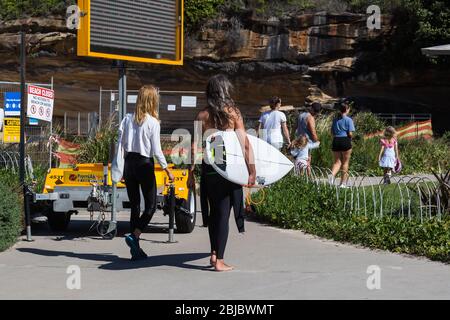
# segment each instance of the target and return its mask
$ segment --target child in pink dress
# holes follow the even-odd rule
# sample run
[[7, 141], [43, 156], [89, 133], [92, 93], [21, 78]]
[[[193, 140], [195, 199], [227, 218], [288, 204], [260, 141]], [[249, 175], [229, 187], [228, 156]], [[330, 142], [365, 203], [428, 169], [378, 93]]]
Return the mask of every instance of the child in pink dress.
[[384, 133], [384, 137], [380, 140], [381, 148], [379, 156], [379, 165], [384, 171], [384, 184], [390, 184], [390, 180], [392, 172], [395, 167], [396, 163], [399, 158], [398, 144], [396, 138], [396, 133], [395, 129], [391, 126], [390, 126], [385, 129]]

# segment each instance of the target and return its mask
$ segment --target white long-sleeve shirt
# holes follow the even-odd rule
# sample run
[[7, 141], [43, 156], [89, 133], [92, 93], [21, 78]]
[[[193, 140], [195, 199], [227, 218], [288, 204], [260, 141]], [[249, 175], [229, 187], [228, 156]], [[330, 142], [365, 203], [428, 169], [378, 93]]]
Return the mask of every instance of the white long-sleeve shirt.
[[309, 150], [314, 149], [319, 147], [320, 143], [319, 141], [317, 142], [308, 142], [306, 146], [305, 147], [301, 149], [297, 148], [293, 148], [291, 151], [292, 156], [297, 160], [297, 159], [308, 160], [309, 156]]
[[118, 182], [122, 178], [124, 165], [124, 158], [126, 153], [131, 152], [138, 153], [143, 156], [148, 157], [155, 157], [163, 169], [167, 168], [167, 163], [161, 148], [160, 139], [160, 125], [157, 119], [147, 114], [145, 119], [142, 125], [138, 125], [134, 119], [134, 114], [127, 114], [120, 124], [116, 154], [112, 166], [112, 178], [114, 182]]

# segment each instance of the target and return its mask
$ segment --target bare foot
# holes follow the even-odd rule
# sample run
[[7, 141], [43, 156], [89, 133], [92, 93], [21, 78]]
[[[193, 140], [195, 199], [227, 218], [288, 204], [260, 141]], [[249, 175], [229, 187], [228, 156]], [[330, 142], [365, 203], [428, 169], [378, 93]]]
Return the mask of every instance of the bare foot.
[[213, 267], [215, 267], [217, 260], [216, 253], [214, 252], [211, 253], [210, 261], [210, 265]]
[[234, 269], [235, 268], [224, 263], [223, 259], [218, 259], [216, 262], [215, 267], [214, 265], [215, 271], [222, 272], [226, 271], [230, 271]]

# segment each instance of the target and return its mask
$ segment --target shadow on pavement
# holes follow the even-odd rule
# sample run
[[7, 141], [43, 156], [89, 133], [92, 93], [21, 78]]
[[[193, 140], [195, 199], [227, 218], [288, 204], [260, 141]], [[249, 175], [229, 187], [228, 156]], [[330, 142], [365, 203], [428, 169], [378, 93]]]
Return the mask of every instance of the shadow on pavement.
[[128, 270], [154, 267], [167, 266], [197, 270], [209, 270], [208, 267], [189, 264], [186, 262], [194, 261], [208, 257], [209, 257], [209, 253], [186, 253], [151, 256], [144, 260], [132, 261], [127, 258], [122, 258], [116, 255], [110, 254], [80, 253], [65, 251], [56, 251], [32, 248], [19, 248], [17, 250], [23, 253], [29, 253], [43, 256], [52, 257], [63, 256], [71, 258], [76, 258], [84, 260], [106, 262], [108, 262], [99, 266], [99, 269], [108, 270]]
[[[81, 238], [87, 238], [99, 240], [104, 240], [97, 232], [95, 226], [89, 231], [94, 222], [87, 220], [72, 220], [67, 231], [53, 231], [48, 227], [47, 223], [37, 224], [32, 224], [32, 234], [38, 236], [48, 236], [55, 237], [52, 239], [56, 241], [69, 240], [73, 240]], [[155, 234], [168, 233], [168, 223], [151, 222], [143, 233], [146, 234]], [[117, 237], [121, 237], [130, 232], [129, 227], [129, 221], [118, 221], [117, 226], [118, 234], [117, 232]]]

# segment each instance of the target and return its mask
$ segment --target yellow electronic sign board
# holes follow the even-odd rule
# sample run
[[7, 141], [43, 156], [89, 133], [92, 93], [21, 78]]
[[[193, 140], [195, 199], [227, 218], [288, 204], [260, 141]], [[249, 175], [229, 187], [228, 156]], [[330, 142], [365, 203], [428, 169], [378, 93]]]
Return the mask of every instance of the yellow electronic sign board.
[[77, 52], [79, 56], [85, 56], [148, 63], [175, 65], [183, 65], [183, 0], [95, 0], [77, 0], [81, 13], [77, 39]]

